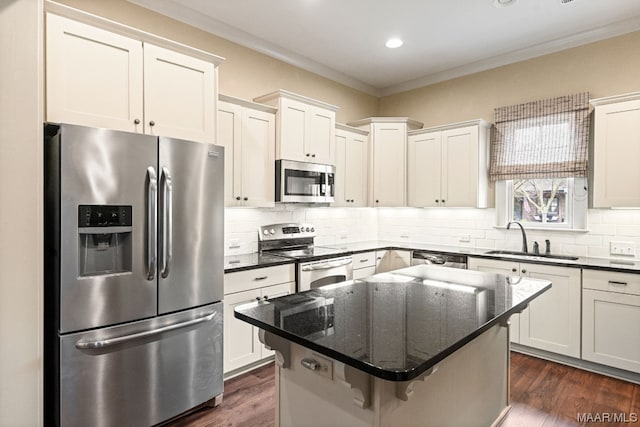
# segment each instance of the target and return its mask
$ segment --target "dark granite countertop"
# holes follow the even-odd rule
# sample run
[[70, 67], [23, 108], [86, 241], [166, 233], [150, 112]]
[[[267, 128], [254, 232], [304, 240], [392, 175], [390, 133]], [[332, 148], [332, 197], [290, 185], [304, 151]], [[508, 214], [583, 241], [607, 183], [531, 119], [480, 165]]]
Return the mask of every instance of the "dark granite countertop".
[[[560, 260], [541, 257], [527, 257], [499, 254], [486, 254], [491, 249], [470, 248], [411, 242], [399, 242], [375, 240], [369, 241], [330, 245], [317, 245], [325, 247], [344, 251], [343, 255], [379, 250], [395, 249], [404, 250], [418, 250], [433, 251], [447, 254], [464, 255], [483, 258], [540, 264], [594, 269], [628, 273], [640, 273], [640, 261], [633, 259], [613, 259], [580, 257], [576, 260]], [[277, 257], [255, 253], [250, 254], [225, 257], [225, 272], [229, 272], [244, 269], [260, 268], [267, 266], [288, 263], [293, 261]]]
[[267, 267], [285, 264], [290, 264], [296, 262], [293, 260], [268, 254], [250, 253], [249, 254], [245, 254], [229, 256], [224, 256], [224, 272], [227, 273], [258, 268]]
[[270, 300], [246, 304], [235, 308], [235, 317], [317, 352], [385, 380], [404, 381], [414, 379], [499, 322], [504, 322], [514, 313], [522, 311], [530, 301], [551, 287], [549, 281], [425, 265], [419, 265], [387, 273], [383, 273], [360, 280], [344, 282]]

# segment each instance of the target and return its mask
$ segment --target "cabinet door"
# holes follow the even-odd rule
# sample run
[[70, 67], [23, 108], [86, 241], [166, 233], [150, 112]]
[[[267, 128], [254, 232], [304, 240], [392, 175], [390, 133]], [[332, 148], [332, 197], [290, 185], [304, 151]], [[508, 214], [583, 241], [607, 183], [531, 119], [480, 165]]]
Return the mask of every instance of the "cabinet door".
[[581, 316], [581, 270], [574, 268], [521, 263], [521, 270], [529, 277], [548, 280], [552, 282], [552, 287], [530, 303], [528, 309], [521, 314], [520, 334], [520, 344], [574, 357], [580, 358]]
[[253, 290], [224, 295], [224, 373], [229, 372], [259, 360], [262, 358], [262, 345], [257, 338], [257, 328], [245, 322], [235, 318], [233, 312], [236, 306], [254, 301], [262, 296], [260, 289]]
[[46, 120], [51, 121], [134, 132], [143, 132], [143, 55], [141, 42], [52, 14], [47, 14], [46, 47]]
[[[504, 261], [470, 257], [468, 260], [468, 269], [477, 271], [497, 273], [510, 276], [519, 276], [519, 262]], [[510, 341], [516, 343], [520, 343], [520, 320], [521, 314], [513, 314], [509, 320], [510, 325], [509, 327]]]
[[374, 206], [405, 206], [406, 154], [406, 145], [407, 137], [405, 124], [385, 123], [375, 123], [372, 125], [373, 131], [373, 198]]
[[309, 113], [309, 106], [303, 103], [285, 98], [281, 98], [278, 113], [279, 117], [278, 130], [279, 134], [277, 152], [277, 158], [298, 161], [309, 161], [311, 152], [303, 152]]
[[593, 155], [593, 207], [640, 207], [640, 169], [637, 164], [637, 160], [640, 156], [640, 100], [635, 100], [596, 107], [595, 111]]
[[235, 147], [240, 147], [241, 141], [241, 134], [242, 108], [238, 105], [222, 101], [218, 101], [218, 108], [217, 143], [225, 148], [225, 206], [236, 206], [241, 204], [241, 175], [240, 167], [236, 167], [236, 162], [241, 167], [241, 153], [236, 153]]
[[236, 158], [241, 158], [235, 165], [241, 170], [241, 195], [244, 206], [261, 207], [273, 207], [275, 203], [274, 189], [275, 185], [275, 115], [270, 113], [243, 107], [242, 118], [242, 141], [240, 153], [236, 153]]
[[640, 296], [586, 289], [582, 292], [583, 302], [582, 355], [583, 359], [634, 372], [640, 373]]
[[[267, 287], [261, 289], [261, 297], [266, 299], [270, 299], [295, 293], [295, 282], [290, 282]], [[261, 358], [265, 358], [273, 355], [276, 352], [269, 350], [260, 342], [257, 334], [258, 332], [256, 327], [256, 339], [261, 350], [260, 352]]]
[[391, 271], [410, 266], [410, 251], [394, 250], [385, 250], [381, 251], [376, 251], [376, 273], [381, 273]]
[[335, 113], [331, 111], [316, 107], [310, 106], [309, 109], [310, 112], [308, 116], [309, 122], [305, 140], [305, 154], [312, 154], [307, 160], [314, 163], [327, 164], [333, 165], [335, 156], [334, 152], [335, 148]]
[[442, 131], [422, 134], [408, 137], [408, 154], [407, 159], [408, 171], [408, 202], [409, 206], [420, 207], [429, 207], [440, 206], [441, 192], [442, 162], [441, 163], [442, 151], [442, 147], [441, 143]]
[[214, 64], [173, 51], [146, 43], [144, 43], [144, 87], [145, 133], [211, 143], [215, 143], [214, 114], [214, 107], [217, 96], [215, 86], [216, 77]]
[[461, 128], [442, 131], [442, 164], [441, 205], [448, 207], [477, 207], [478, 194], [478, 126], [470, 126]]
[[335, 141], [335, 189], [334, 202], [331, 206], [339, 207], [351, 205], [347, 196], [347, 176], [349, 169], [347, 166], [347, 141], [350, 134], [347, 132], [340, 130], [336, 130]]
[[352, 201], [348, 204], [351, 206], [362, 207], [367, 206], [367, 152], [368, 144], [367, 137], [359, 134], [355, 134], [347, 140], [346, 151], [346, 163], [347, 167], [346, 172], [346, 197]]

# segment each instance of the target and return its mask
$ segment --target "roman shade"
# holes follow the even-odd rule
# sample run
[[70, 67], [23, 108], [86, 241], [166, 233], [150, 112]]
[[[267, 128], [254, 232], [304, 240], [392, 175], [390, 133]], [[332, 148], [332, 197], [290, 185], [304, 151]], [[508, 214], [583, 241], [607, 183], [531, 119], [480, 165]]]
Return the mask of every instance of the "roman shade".
[[492, 138], [490, 175], [492, 181], [519, 179], [577, 177], [587, 176], [589, 128], [589, 92], [497, 108], [494, 115], [495, 129]]

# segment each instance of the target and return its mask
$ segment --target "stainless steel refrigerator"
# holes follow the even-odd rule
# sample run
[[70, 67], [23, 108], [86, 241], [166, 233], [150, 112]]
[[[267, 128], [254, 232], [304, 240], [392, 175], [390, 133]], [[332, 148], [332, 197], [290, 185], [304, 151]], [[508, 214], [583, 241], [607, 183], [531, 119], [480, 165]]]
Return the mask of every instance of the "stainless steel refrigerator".
[[223, 175], [223, 148], [211, 144], [64, 124], [45, 124], [45, 421], [54, 425], [83, 426], [147, 426], [162, 422], [200, 404], [219, 402], [223, 391]]

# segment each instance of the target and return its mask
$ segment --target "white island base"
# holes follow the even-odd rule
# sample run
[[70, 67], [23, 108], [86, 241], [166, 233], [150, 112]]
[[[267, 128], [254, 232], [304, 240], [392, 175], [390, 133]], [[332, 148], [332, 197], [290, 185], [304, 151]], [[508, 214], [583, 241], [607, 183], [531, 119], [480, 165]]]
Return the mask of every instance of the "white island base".
[[[507, 326], [495, 325], [447, 357], [430, 370], [411, 381], [403, 382], [387, 381], [371, 375], [338, 361], [334, 360], [268, 332], [260, 331], [260, 340], [276, 352], [276, 426], [288, 427], [317, 426], [371, 426], [380, 427], [437, 426], [474, 427], [499, 425], [509, 408], [509, 339]], [[303, 359], [309, 367], [302, 366]]]

